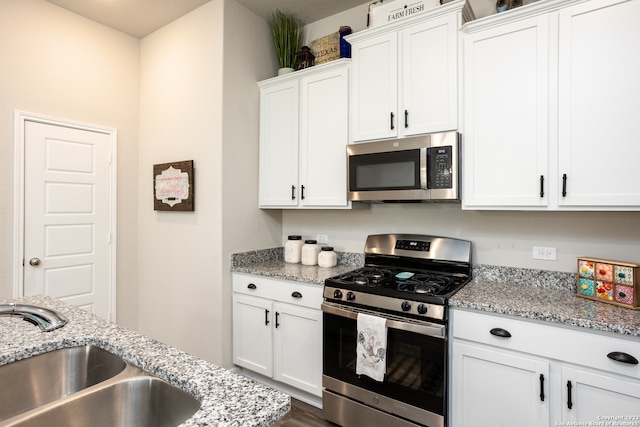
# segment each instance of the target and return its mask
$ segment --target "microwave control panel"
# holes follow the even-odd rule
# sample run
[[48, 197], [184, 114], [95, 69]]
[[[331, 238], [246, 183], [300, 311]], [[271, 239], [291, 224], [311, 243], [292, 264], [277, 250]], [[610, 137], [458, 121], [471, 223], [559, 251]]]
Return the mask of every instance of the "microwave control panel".
[[452, 164], [453, 166], [452, 146], [441, 146], [429, 148], [428, 160], [429, 165], [428, 169], [429, 173], [429, 183], [428, 185], [430, 189], [449, 189], [453, 187]]

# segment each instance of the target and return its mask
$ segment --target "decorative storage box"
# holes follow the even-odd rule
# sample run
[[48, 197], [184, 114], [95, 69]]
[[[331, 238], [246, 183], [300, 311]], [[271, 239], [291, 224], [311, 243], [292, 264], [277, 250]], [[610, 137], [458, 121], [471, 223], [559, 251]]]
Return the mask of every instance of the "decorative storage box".
[[629, 308], [638, 309], [640, 305], [640, 297], [638, 293], [640, 268], [637, 264], [615, 261], [580, 257], [578, 261], [577, 294], [579, 296]]
[[339, 32], [335, 32], [321, 38], [312, 41], [309, 45], [312, 53], [315, 57], [315, 65], [317, 65], [339, 59], [340, 57], [340, 36]]
[[380, 0], [370, 4], [367, 20], [367, 26], [370, 28], [404, 19], [409, 17], [432, 9], [440, 5], [440, 0], [410, 0], [406, 1], [394, 0]]

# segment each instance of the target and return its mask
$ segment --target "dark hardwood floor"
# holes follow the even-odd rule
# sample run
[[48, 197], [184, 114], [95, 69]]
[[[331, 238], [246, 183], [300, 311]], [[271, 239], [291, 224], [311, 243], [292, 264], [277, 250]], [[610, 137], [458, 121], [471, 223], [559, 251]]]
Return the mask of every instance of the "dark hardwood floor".
[[326, 421], [322, 416], [322, 410], [313, 406], [292, 398], [291, 401], [291, 411], [284, 417], [273, 425], [273, 427], [330, 427], [328, 426], [336, 427], [336, 424]]

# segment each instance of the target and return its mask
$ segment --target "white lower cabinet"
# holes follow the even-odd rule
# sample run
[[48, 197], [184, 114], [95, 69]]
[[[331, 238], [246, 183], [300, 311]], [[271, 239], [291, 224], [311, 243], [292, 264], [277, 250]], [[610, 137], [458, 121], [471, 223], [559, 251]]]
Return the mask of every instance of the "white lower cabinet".
[[233, 274], [233, 358], [234, 364], [316, 396], [321, 396], [322, 356], [322, 314], [320, 308], [322, 300], [322, 286], [281, 280], [270, 279], [258, 276]]
[[555, 326], [501, 316], [452, 309], [450, 426], [498, 427], [504, 426], [605, 425], [607, 421], [626, 419], [640, 424], [640, 365], [612, 360], [608, 355], [617, 352], [640, 359], [640, 339], [613, 334], [593, 333], [585, 330]]
[[549, 378], [549, 363], [529, 357], [463, 343], [455, 342], [453, 346], [453, 374], [457, 381], [453, 383], [454, 421], [456, 426], [498, 426], [547, 427], [549, 418], [549, 406], [543, 399], [549, 389], [544, 380]]
[[620, 425], [640, 425], [640, 381], [631, 381], [627, 378], [598, 373], [572, 366], [562, 366], [561, 370], [562, 402], [562, 420], [566, 422], [591, 422], [592, 424], [604, 421], [613, 421], [609, 425]]

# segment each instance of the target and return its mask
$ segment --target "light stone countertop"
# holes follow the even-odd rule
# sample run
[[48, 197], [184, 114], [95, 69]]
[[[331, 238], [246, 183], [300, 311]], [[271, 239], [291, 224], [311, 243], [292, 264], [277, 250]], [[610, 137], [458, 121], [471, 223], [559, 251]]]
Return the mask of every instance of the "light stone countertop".
[[578, 297], [573, 290], [517, 285], [506, 282], [493, 282], [475, 278], [449, 300], [450, 307], [459, 308], [546, 322], [569, 326], [575, 326], [605, 332], [611, 332], [628, 336], [640, 338], [640, 311]]
[[[576, 296], [576, 274], [569, 273], [484, 265], [474, 265], [472, 269], [472, 281], [450, 298], [449, 305], [456, 308], [472, 310], [564, 325], [581, 327], [604, 332], [611, 332], [632, 337], [640, 337], [640, 311], [582, 298]], [[296, 281], [323, 284], [326, 278], [343, 273], [364, 265], [364, 254], [339, 253], [339, 258], [345, 262], [331, 269], [283, 263], [282, 248], [233, 254], [231, 262], [231, 271]]]
[[290, 397], [285, 394], [148, 337], [105, 320], [53, 298], [41, 295], [1, 301], [0, 303], [15, 302], [43, 306], [59, 312], [69, 319], [69, 323], [63, 327], [50, 332], [43, 332], [37, 327], [19, 317], [0, 317], [0, 365], [61, 348], [89, 345], [94, 345], [115, 354], [145, 371], [187, 391], [200, 400], [201, 408], [181, 426], [268, 427], [290, 411]]
[[316, 266], [308, 266], [300, 264], [292, 264], [284, 262], [283, 248], [277, 248], [233, 254], [230, 261], [231, 272], [243, 273], [263, 276], [278, 279], [289, 280], [320, 285], [324, 285], [325, 279], [342, 274], [364, 265], [364, 254], [337, 252], [338, 264], [334, 267], [329, 268]]

